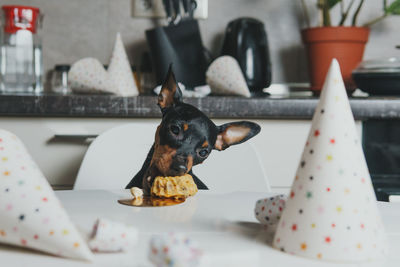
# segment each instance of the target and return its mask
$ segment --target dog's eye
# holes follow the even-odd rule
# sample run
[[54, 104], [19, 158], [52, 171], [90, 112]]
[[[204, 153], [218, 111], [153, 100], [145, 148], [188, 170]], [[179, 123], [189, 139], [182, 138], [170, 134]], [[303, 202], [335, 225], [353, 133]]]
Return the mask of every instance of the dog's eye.
[[180, 128], [179, 127], [175, 125], [171, 125], [170, 127], [170, 131], [175, 135], [179, 135], [180, 131]]
[[207, 149], [203, 149], [199, 151], [198, 154], [199, 156], [203, 158], [207, 156], [208, 154], [208, 150]]

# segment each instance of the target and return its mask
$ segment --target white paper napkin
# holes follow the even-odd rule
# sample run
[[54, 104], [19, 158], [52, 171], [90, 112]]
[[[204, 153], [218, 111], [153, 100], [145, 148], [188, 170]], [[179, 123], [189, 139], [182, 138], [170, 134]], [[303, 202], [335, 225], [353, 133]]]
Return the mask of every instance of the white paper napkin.
[[[208, 85], [200, 86], [195, 87], [194, 90], [186, 90], [186, 86], [181, 83], [178, 83], [183, 96], [184, 97], [194, 97], [199, 98], [204, 97], [210, 94], [211, 90], [209, 86]], [[153, 90], [155, 94], [159, 94], [161, 90], [162, 85], [159, 85]]]
[[138, 232], [136, 228], [120, 223], [106, 219], [102, 218], [96, 221], [93, 227], [93, 231], [91, 237], [89, 241], [89, 247], [95, 252], [114, 252], [127, 251], [133, 248], [136, 244], [138, 240]]

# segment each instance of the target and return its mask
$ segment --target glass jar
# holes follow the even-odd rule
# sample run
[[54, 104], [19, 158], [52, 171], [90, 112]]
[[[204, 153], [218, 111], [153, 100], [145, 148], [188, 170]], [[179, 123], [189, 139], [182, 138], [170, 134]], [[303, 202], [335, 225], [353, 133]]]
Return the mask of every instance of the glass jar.
[[51, 88], [52, 92], [58, 93], [61, 94], [66, 94], [71, 93], [71, 91], [68, 84], [68, 73], [70, 69], [70, 65], [56, 65], [53, 71], [52, 75]]
[[0, 90], [4, 92], [32, 92], [39, 93], [43, 91], [42, 80], [43, 73], [42, 52], [41, 37], [39, 33], [42, 25], [42, 20], [43, 16], [38, 8], [27, 6], [14, 6], [2, 6], [0, 13], [1, 19], [0, 42]]

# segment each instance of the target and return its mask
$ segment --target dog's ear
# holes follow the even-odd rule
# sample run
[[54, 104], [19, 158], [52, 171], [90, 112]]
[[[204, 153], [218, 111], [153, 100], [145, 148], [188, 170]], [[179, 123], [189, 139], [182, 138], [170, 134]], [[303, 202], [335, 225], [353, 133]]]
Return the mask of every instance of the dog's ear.
[[255, 123], [246, 121], [241, 121], [237, 122], [227, 123], [217, 127], [219, 131], [214, 147], [214, 149], [222, 151], [229, 147], [229, 146], [242, 143], [253, 137], [259, 133], [261, 129], [259, 125]]
[[182, 93], [175, 79], [174, 72], [173, 74], [172, 68], [172, 64], [170, 64], [168, 72], [166, 78], [163, 84], [160, 92], [158, 98], [158, 104], [160, 107], [162, 111], [166, 108], [170, 107], [182, 101]]

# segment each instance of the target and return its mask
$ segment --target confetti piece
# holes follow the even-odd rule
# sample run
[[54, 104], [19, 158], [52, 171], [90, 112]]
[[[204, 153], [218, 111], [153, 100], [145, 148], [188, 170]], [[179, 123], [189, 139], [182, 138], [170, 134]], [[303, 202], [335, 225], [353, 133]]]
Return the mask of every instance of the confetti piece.
[[149, 259], [153, 263], [158, 267], [177, 267], [181, 266], [194, 267], [198, 266], [203, 253], [201, 249], [197, 245], [195, 242], [182, 234], [178, 233], [167, 233], [169, 234], [159, 235], [153, 236], [150, 242], [150, 247], [148, 255]]
[[99, 252], [113, 252], [126, 251], [132, 249], [133, 246], [135, 246], [138, 240], [138, 231], [136, 228], [117, 222], [102, 218], [96, 221], [93, 227], [93, 231], [91, 235], [90, 239], [88, 243], [92, 251]]
[[262, 224], [269, 225], [275, 225], [278, 223], [281, 216], [283, 210], [284, 210], [287, 199], [287, 196], [283, 195], [277, 195], [277, 196], [261, 199], [256, 202], [254, 211], [256, 219]]

